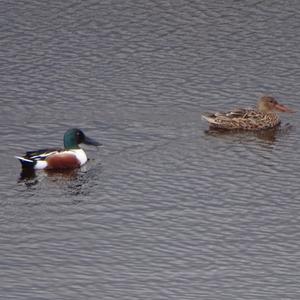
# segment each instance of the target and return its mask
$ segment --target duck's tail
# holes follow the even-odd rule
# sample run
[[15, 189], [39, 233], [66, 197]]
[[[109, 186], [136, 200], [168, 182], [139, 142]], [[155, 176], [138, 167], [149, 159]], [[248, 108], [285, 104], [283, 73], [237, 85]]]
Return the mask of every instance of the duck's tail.
[[216, 123], [215, 119], [215, 115], [210, 113], [206, 113], [202, 114], [202, 119], [203, 119], [212, 124], [215, 124]]
[[17, 156], [14, 157], [17, 158], [20, 162], [22, 166], [22, 168], [29, 168], [33, 169], [36, 163], [34, 160], [27, 159], [23, 157]]

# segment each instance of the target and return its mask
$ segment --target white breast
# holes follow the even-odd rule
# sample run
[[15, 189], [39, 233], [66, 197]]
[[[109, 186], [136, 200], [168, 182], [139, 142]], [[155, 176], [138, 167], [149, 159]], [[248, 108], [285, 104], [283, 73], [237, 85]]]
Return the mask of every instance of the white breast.
[[70, 152], [74, 153], [76, 157], [80, 162], [80, 164], [81, 166], [87, 162], [87, 157], [83, 149], [76, 149], [74, 150], [70, 150]]

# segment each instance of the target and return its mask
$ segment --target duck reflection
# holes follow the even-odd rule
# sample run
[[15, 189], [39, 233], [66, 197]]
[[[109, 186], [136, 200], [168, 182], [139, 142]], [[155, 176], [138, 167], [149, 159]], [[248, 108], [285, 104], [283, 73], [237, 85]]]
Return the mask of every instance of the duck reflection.
[[35, 170], [31, 168], [23, 168], [21, 171], [18, 181], [18, 183], [23, 183], [28, 187], [30, 187], [36, 185], [39, 181], [36, 174]]
[[291, 130], [292, 129], [292, 125], [288, 124], [283, 125], [285, 126], [278, 126], [273, 128], [261, 130], [252, 131], [236, 130], [230, 130], [215, 128], [212, 127], [205, 131], [205, 134], [211, 136], [222, 138], [230, 136], [237, 136], [242, 138], [243, 136], [243, 140], [245, 140], [245, 136], [249, 138], [256, 138], [269, 144], [272, 144], [276, 142], [276, 141], [280, 136], [288, 134]]
[[53, 188], [55, 183], [55, 189], [61, 189], [65, 192], [69, 193], [73, 195], [80, 195], [88, 193], [84, 188], [86, 174], [82, 172], [83, 171], [79, 169], [67, 170], [47, 170], [42, 172], [24, 168], [21, 172], [19, 178], [18, 183], [21, 183], [26, 186], [27, 189], [34, 189], [39, 186], [43, 183], [47, 185], [49, 189]]
[[57, 180], [72, 181], [78, 179], [78, 170], [80, 169], [72, 169], [70, 170], [45, 170], [44, 172], [47, 176], [47, 177], [56, 181]]
[[[59, 179], [66, 180], [72, 180], [77, 179], [78, 175], [78, 169], [73, 169], [75, 170], [46, 170], [42, 172], [47, 175], [48, 178], [51, 178], [55, 180]], [[21, 171], [19, 178], [19, 181], [32, 181], [38, 178], [37, 174], [41, 171], [37, 171], [31, 168], [23, 168]]]

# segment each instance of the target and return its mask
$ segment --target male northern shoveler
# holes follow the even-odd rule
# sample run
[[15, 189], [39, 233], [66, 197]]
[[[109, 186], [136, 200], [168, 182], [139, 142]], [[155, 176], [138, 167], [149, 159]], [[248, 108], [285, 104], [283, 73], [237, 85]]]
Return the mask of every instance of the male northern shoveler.
[[213, 128], [218, 128], [230, 130], [240, 129], [243, 130], [257, 130], [273, 128], [280, 124], [280, 120], [279, 117], [275, 111], [284, 112], [296, 112], [279, 103], [272, 97], [270, 96], [264, 96], [260, 98], [257, 104], [257, 109], [235, 109], [231, 111], [227, 112], [220, 112], [208, 114], [201, 116], [210, 123], [208, 124]]
[[81, 166], [87, 162], [87, 157], [83, 149], [82, 150], [79, 146], [80, 143], [84, 143], [90, 145], [99, 146], [100, 144], [92, 139], [88, 137], [79, 129], [75, 128], [68, 130], [64, 135], [64, 149], [52, 148], [38, 150], [34, 151], [30, 151], [26, 152], [24, 156], [15, 156], [21, 163], [23, 168], [38, 169], [48, 169], [52, 170], [59, 169], [72, 169], [77, 168]]

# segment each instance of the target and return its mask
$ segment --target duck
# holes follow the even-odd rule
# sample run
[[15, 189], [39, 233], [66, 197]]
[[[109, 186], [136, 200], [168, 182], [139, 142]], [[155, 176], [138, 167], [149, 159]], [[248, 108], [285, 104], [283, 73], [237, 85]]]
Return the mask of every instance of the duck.
[[71, 128], [66, 131], [63, 138], [64, 148], [50, 148], [31, 151], [27, 151], [23, 156], [15, 156], [20, 162], [23, 169], [42, 170], [40, 169], [50, 170], [75, 169], [80, 167], [86, 163], [88, 159], [86, 154], [84, 150], [78, 146], [82, 143], [89, 145], [100, 146], [101, 144], [85, 135], [81, 129], [75, 128]]
[[277, 112], [281, 112], [294, 113], [295, 111], [279, 103], [274, 97], [265, 95], [261, 97], [257, 103], [256, 108], [239, 108], [226, 112], [220, 112], [204, 114], [202, 116], [209, 124], [211, 128], [217, 128], [229, 130], [258, 130], [274, 128], [280, 124], [280, 119]]

